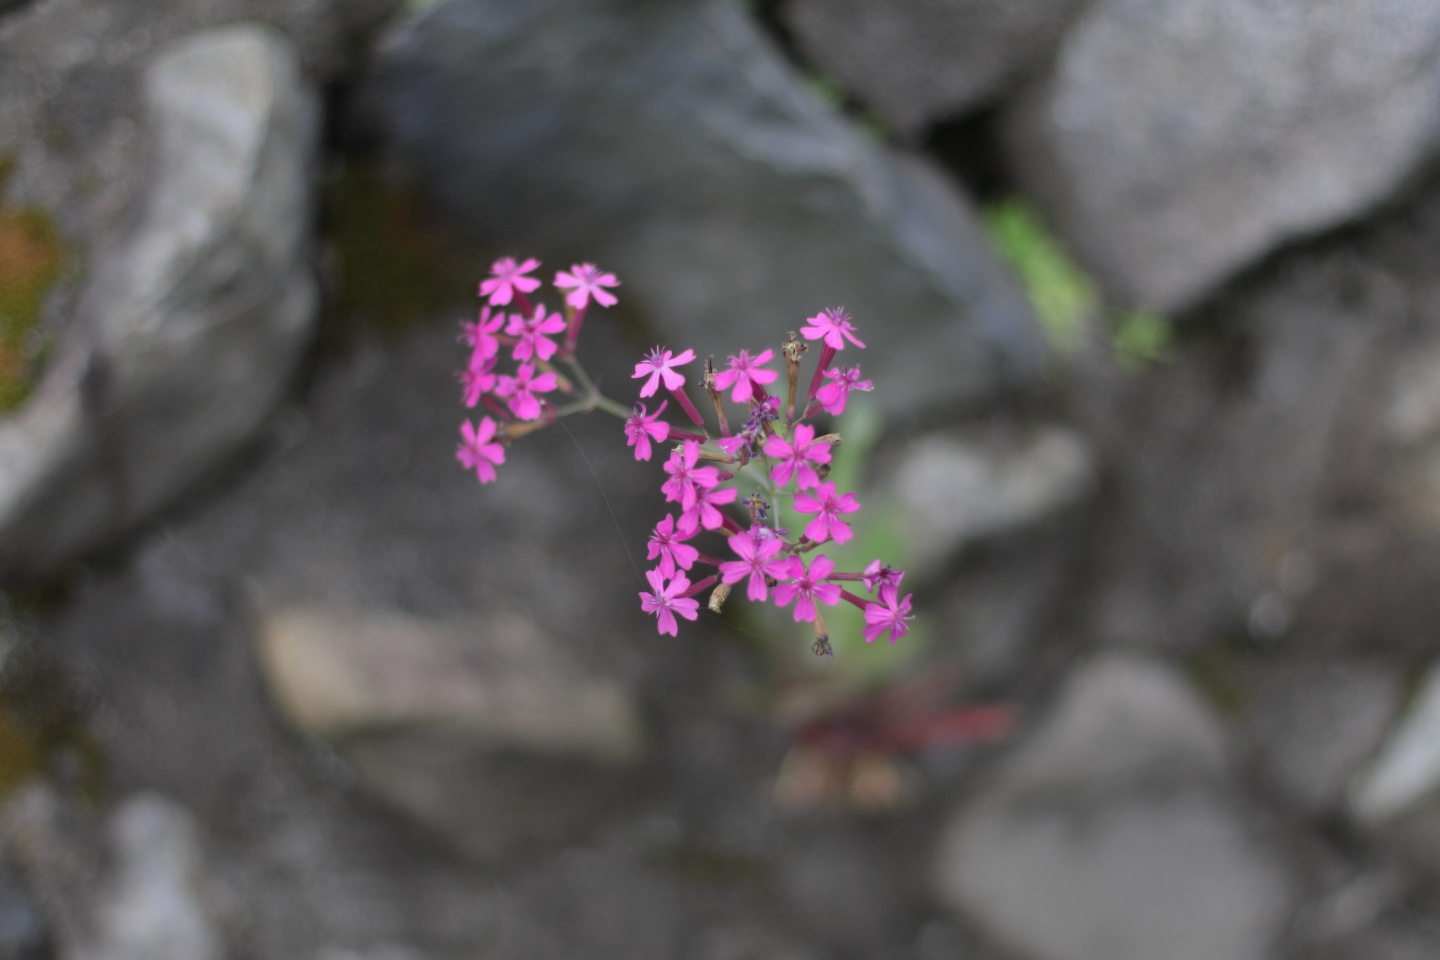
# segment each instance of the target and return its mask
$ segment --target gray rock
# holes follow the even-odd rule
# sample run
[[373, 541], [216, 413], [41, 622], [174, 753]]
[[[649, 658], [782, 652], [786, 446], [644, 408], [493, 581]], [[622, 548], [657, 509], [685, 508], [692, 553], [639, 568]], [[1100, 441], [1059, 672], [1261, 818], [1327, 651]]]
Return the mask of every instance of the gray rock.
[[1432, 667], [1405, 716], [1387, 740], [1370, 770], [1356, 784], [1351, 799], [1353, 812], [1361, 822], [1373, 824], [1384, 823], [1414, 809], [1425, 801], [1434, 799], [1440, 784], [1440, 667]]
[[312, 607], [276, 610], [263, 619], [260, 660], [282, 710], [297, 728], [333, 741], [356, 768], [362, 785], [473, 853], [488, 856], [527, 839], [558, 839], [593, 817], [606, 794], [622, 793], [645, 751], [642, 720], [633, 694], [617, 681], [587, 675], [556, 645], [519, 616], [497, 615], [480, 622], [443, 624], [411, 618]]
[[1381, 744], [1400, 703], [1401, 681], [1399, 669], [1381, 662], [1324, 660], [1310, 655], [1259, 664], [1247, 672], [1249, 700], [1240, 729], [1268, 775], [1289, 802], [1315, 815], [1342, 808], [1352, 781]]
[[109, 890], [97, 906], [96, 942], [86, 956], [98, 960], [218, 960], [223, 954], [223, 946], [214, 924], [207, 915], [196, 886], [202, 870], [196, 825], [187, 810], [158, 795], [150, 794], [130, 798], [113, 815], [110, 822], [116, 869]]
[[318, 294], [308, 261], [311, 165], [318, 128], [316, 96], [300, 76], [293, 52], [282, 36], [258, 27], [236, 27], [192, 37], [159, 56], [144, 75], [145, 93], [154, 140], [149, 189], [133, 230], [97, 260], [80, 305], [80, 318], [30, 403], [0, 425], [0, 577], [33, 576], [107, 542], [169, 502], [251, 436], [279, 399], [313, 330]]
[[771, 347], [823, 307], [845, 305], [871, 348], [863, 358], [880, 403], [898, 409], [988, 394], [1010, 374], [1033, 375], [1042, 349], [1029, 307], [994, 259], [964, 198], [921, 161], [889, 152], [821, 103], [758, 31], [737, 0], [650, 4], [569, 0], [451, 0], [422, 13], [389, 38], [363, 99], [402, 164], [460, 229], [490, 250], [546, 258], [545, 279], [571, 258], [595, 261], [620, 275], [622, 307], [642, 314], [675, 348], [694, 347], [702, 358]]
[[1110, 471], [1115, 506], [1101, 517], [1105, 536], [1093, 560], [1098, 635], [1123, 644], [1188, 648], [1247, 628], [1263, 643], [1296, 642], [1310, 650], [1367, 655], [1383, 650], [1430, 656], [1440, 601], [1429, 572], [1440, 555], [1440, 517], [1433, 468], [1438, 447], [1419, 380], [1435, 356], [1440, 290], [1432, 265], [1440, 249], [1440, 193], [1427, 188], [1411, 204], [1367, 228], [1292, 252], [1226, 295], [1209, 316], [1232, 334], [1178, 347], [1171, 361], [1139, 377], [1114, 377], [1104, 386], [1086, 386], [1086, 435], [1098, 444]]
[[962, 112], [996, 96], [1004, 87], [1051, 56], [1070, 21], [1090, 0], [907, 0], [878, 4], [855, 0], [788, 0], [780, 12], [807, 57], [843, 84], [903, 136], [916, 136], [931, 122]]
[[890, 485], [902, 511], [904, 535], [912, 568], [921, 575], [978, 541], [1032, 527], [1070, 508], [1094, 491], [1099, 471], [1089, 444], [1077, 432], [1050, 424], [1032, 428], [984, 429], [930, 435], [917, 440], [897, 455]]
[[0, 837], [41, 891], [40, 909], [54, 933], [57, 955], [85, 960], [219, 960], [225, 947], [206, 892], [206, 874], [199, 829], [190, 810], [155, 792], [132, 795], [102, 818], [90, 803], [79, 803], [42, 784], [33, 784], [11, 797], [0, 811]]
[[999, 942], [1035, 960], [1254, 960], [1266, 956], [1286, 924], [1293, 896], [1284, 869], [1253, 837], [1245, 811], [1225, 783], [1225, 745], [1219, 725], [1173, 673], [1158, 665], [1112, 657], [1084, 666], [1062, 693], [1053, 714], [1011, 757], [991, 786], [949, 821], [934, 872], [936, 898], [969, 916]]
[[1148, 0], [1102, 0], [1081, 17], [1063, 43], [1053, 74], [1011, 118], [1013, 154], [1026, 187], [1045, 199], [1047, 210], [1085, 258], [1123, 298], [1165, 311], [1186, 306], [1279, 245], [1361, 216], [1390, 196], [1432, 155], [1437, 142], [1436, 111], [1440, 104], [1440, 7], [1403, 1], [1328, 0], [1300, 5], [1240, 0], [1157, 3]]

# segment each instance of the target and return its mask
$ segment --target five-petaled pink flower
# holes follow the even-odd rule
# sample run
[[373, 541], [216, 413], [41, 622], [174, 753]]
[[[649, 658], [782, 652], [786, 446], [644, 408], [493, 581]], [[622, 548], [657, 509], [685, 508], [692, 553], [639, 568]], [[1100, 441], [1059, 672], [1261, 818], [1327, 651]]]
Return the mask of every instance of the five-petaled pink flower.
[[723, 583], [734, 583], [748, 576], [747, 598], [753, 601], [765, 601], [768, 596], [767, 575], [773, 579], [786, 576], [786, 562], [782, 559], [775, 559], [775, 555], [784, 547], [783, 540], [772, 531], [762, 526], [752, 526], [749, 531], [731, 536], [728, 543], [741, 560], [721, 563], [719, 567]]
[[495, 389], [495, 394], [506, 398], [511, 411], [521, 420], [534, 420], [540, 417], [542, 410], [542, 401], [536, 394], [555, 390], [559, 384], [555, 372], [546, 372], [537, 377], [534, 364], [520, 364], [514, 377], [500, 376]]
[[817, 485], [814, 496], [803, 492], [796, 492], [794, 499], [794, 509], [800, 513], [815, 513], [819, 514], [806, 527], [805, 536], [816, 542], [832, 539], [839, 544], [851, 539], [853, 535], [849, 525], [841, 520], [841, 515], [856, 512], [861, 507], [853, 493], [837, 494], [836, 484], [828, 481]]
[[463, 388], [465, 405], [470, 408], [475, 407], [482, 395], [495, 389], [498, 383], [498, 377], [493, 371], [496, 358], [492, 357], [478, 365], [473, 364], [459, 375]]
[[546, 314], [544, 304], [537, 304], [531, 317], [527, 319], [519, 314], [511, 314], [506, 333], [520, 338], [513, 351], [515, 361], [530, 359], [533, 355], [543, 361], [548, 360], [557, 352], [558, 346], [545, 335], [563, 332], [566, 328], [566, 321], [558, 314]]
[[847, 339], [858, 347], [863, 348], [866, 346], [853, 335], [854, 328], [847, 313], [841, 308], [826, 310], [807, 320], [807, 325], [801, 327], [801, 333], [809, 340], [823, 339], [826, 345], [836, 350], [844, 349], [844, 340]]
[[818, 554], [812, 560], [807, 571], [803, 559], [793, 555], [786, 558], [780, 572], [787, 580], [775, 586], [776, 604], [783, 606], [797, 600], [793, 615], [795, 621], [813, 621], [816, 616], [815, 600], [832, 605], [841, 600], [841, 588], [835, 584], [822, 582], [834, 571], [834, 564], [823, 554]]
[[792, 475], [798, 476], [797, 488], [802, 490], [817, 486], [820, 481], [817, 473], [811, 463], [825, 464], [831, 461], [830, 443], [814, 441], [814, 428], [806, 424], [799, 424], [794, 429], [794, 442], [787, 441], [777, 433], [768, 436], [762, 449], [767, 456], [781, 458], [772, 470], [772, 480], [778, 485], [782, 486], [789, 482]]
[[642, 398], [652, 396], [658, 388], [659, 381], [663, 380], [666, 389], [673, 391], [684, 385], [684, 376], [676, 372], [674, 368], [693, 361], [695, 357], [693, 350], [687, 349], [677, 356], [672, 356], [671, 350], [656, 346], [642, 362], [637, 364], [632, 379], [649, 376], [649, 380], [643, 385], [639, 393]]
[[636, 460], [649, 460], [652, 454], [651, 441], [659, 443], [664, 442], [668, 437], [670, 428], [669, 423], [657, 420], [668, 404], [668, 400], [663, 402], [654, 414], [648, 414], [645, 404], [640, 403], [636, 404], [630, 417], [625, 420], [624, 429], [627, 440], [627, 446], [634, 446]]
[[776, 380], [779, 373], [760, 367], [772, 359], [773, 351], [768, 349], [752, 359], [747, 350], [742, 349], [738, 355], [730, 355], [728, 359], [728, 369], [717, 373], [714, 380], [717, 390], [725, 390], [733, 384], [734, 388], [731, 395], [732, 402], [745, 404], [755, 397], [755, 389]]
[[903, 571], [897, 569], [877, 558], [864, 568], [862, 580], [867, 591], [874, 592], [877, 587], [889, 586], [898, 587], [904, 575]]
[[484, 362], [498, 355], [500, 344], [495, 335], [505, 323], [505, 315], [497, 310], [492, 317], [490, 308], [485, 306], [481, 308], [478, 320], [473, 323], [461, 321], [462, 333], [460, 339], [473, 348], [470, 363], [471, 367], [481, 366]]
[[872, 602], [865, 607], [864, 614], [867, 625], [862, 632], [867, 643], [872, 642], [888, 631], [890, 635], [890, 642], [894, 643], [908, 632], [907, 622], [913, 619], [911, 612], [911, 599], [914, 594], [907, 594], [903, 600], [897, 602], [898, 587], [888, 584], [880, 587], [879, 602]]
[[868, 380], [859, 380], [860, 370], [859, 365], [849, 368], [834, 368], [825, 370], [822, 375], [826, 378], [832, 378], [833, 382], [820, 387], [816, 393], [815, 398], [826, 412], [837, 416], [843, 413], [850, 390], [869, 391], [873, 389], [873, 383]]
[[[717, 506], [734, 502], [739, 492], [733, 486], [716, 490], [714, 485], [702, 488], [697, 485], [694, 496], [694, 502], [682, 514], [678, 523], [678, 529], [687, 536], [697, 531], [700, 526], [712, 530], [721, 527], [724, 523], [724, 516]], [[713, 470], [713, 468], [701, 468], [705, 470]]]
[[495, 465], [505, 463], [504, 447], [499, 443], [490, 442], [497, 431], [497, 424], [488, 416], [483, 418], [477, 430], [468, 420], [461, 423], [462, 442], [457, 449], [456, 456], [466, 469], [475, 469], [479, 482], [487, 483], [496, 479]]
[[681, 534], [676, 531], [673, 515], [668, 515], [656, 525], [648, 542], [648, 560], [659, 560], [658, 571], [667, 577], [674, 576], [678, 569], [690, 569], [700, 554], [698, 550], [681, 542], [694, 534]]
[[590, 298], [604, 307], [614, 306], [617, 301], [614, 295], [602, 288], [619, 286], [619, 282], [614, 274], [601, 272], [594, 264], [583, 263], [572, 266], [569, 272], [563, 271], [557, 272], [554, 283], [557, 288], [569, 291], [566, 296], [566, 302], [576, 310], [585, 309]]
[[528, 293], [540, 287], [540, 280], [524, 275], [541, 265], [538, 259], [531, 258], [517, 266], [515, 258], [505, 257], [495, 261], [491, 269], [491, 276], [480, 283], [479, 296], [488, 297], [491, 306], [505, 306], [512, 302], [515, 292]]
[[666, 577], [658, 570], [648, 570], [645, 575], [655, 593], [639, 592], [643, 611], [658, 615], [658, 633], [678, 636], [678, 627], [675, 617], [676, 613], [692, 622], [698, 618], [698, 601], [682, 596], [690, 587], [690, 581], [683, 574], [677, 573], [667, 586]]
[[663, 469], [672, 476], [662, 484], [661, 491], [666, 494], [667, 501], [679, 502], [685, 512], [693, 511], [699, 492], [713, 489], [720, 483], [719, 472], [715, 467], [696, 467], [700, 451], [700, 444], [693, 440], [686, 440], [682, 447], [674, 448]]

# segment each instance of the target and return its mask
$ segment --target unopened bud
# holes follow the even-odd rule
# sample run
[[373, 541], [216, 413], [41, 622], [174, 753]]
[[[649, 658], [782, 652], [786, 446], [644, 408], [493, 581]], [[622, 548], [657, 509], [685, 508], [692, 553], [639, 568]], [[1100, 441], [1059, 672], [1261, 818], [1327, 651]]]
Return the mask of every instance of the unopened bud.
[[723, 604], [728, 597], [732, 588], [732, 584], [722, 582], [716, 585], [711, 594], [708, 601], [708, 609], [712, 612], [718, 614], [722, 612]]

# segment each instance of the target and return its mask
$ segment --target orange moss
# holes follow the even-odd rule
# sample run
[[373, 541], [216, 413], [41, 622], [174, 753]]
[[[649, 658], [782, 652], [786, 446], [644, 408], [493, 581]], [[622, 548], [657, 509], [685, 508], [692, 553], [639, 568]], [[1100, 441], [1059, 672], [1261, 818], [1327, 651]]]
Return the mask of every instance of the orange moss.
[[[42, 211], [30, 208], [12, 209], [0, 202], [0, 411], [12, 409], [20, 405], [28, 394], [38, 374], [38, 355], [31, 337], [38, 324], [46, 295], [60, 277], [66, 253], [51, 218]], [[0, 161], [0, 199], [13, 166], [10, 162]]]

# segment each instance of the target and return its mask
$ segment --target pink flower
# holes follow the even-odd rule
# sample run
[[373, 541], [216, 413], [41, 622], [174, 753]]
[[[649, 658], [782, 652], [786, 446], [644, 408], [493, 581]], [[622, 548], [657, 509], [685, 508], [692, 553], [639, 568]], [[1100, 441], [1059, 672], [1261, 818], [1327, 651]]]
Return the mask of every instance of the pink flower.
[[897, 587], [887, 584], [880, 588], [880, 601], [870, 603], [865, 607], [864, 614], [867, 624], [863, 631], [867, 643], [872, 642], [888, 631], [890, 635], [890, 642], [894, 643], [908, 632], [907, 622], [914, 619], [911, 613], [911, 599], [914, 594], [907, 594], [903, 600], [897, 603]]
[[688, 536], [697, 531], [701, 525], [706, 529], [716, 529], [724, 525], [724, 516], [717, 506], [734, 502], [738, 491], [733, 487], [718, 489], [696, 487], [694, 504], [683, 512], [679, 521], [679, 529]]
[[466, 469], [475, 469], [479, 482], [487, 483], [496, 479], [495, 465], [502, 464], [506, 458], [502, 444], [490, 442], [497, 431], [497, 424], [488, 416], [483, 418], [477, 430], [468, 420], [461, 424], [462, 441], [457, 450], [456, 456]]
[[492, 319], [490, 307], [485, 306], [481, 308], [478, 321], [474, 323], [461, 322], [462, 332], [460, 340], [468, 344], [473, 348], [470, 363], [473, 368], [498, 355], [500, 344], [494, 335], [506, 321], [503, 313], [496, 312]]
[[536, 377], [534, 364], [520, 364], [514, 377], [500, 376], [495, 390], [496, 394], [507, 399], [510, 408], [520, 420], [534, 420], [540, 417], [543, 405], [536, 394], [555, 390], [559, 384], [555, 373], [548, 372]]
[[490, 306], [501, 306], [508, 305], [517, 291], [522, 294], [530, 292], [540, 287], [540, 281], [535, 278], [523, 276], [539, 266], [541, 261], [532, 258], [517, 266], [514, 258], [506, 257], [494, 262], [491, 269], [491, 276], [480, 284], [478, 295], [489, 298]]
[[820, 478], [810, 463], [828, 464], [832, 458], [829, 444], [824, 442], [814, 442], [814, 428], [806, 424], [799, 424], [794, 429], [793, 443], [786, 440], [778, 434], [773, 434], [766, 439], [763, 450], [767, 456], [780, 458], [780, 462], [773, 467], [772, 474], [773, 483], [782, 486], [789, 482], [792, 475], [798, 475], [797, 488], [802, 490], [817, 486]]
[[848, 369], [836, 368], [824, 371], [823, 376], [827, 378], [834, 378], [834, 382], [827, 384], [819, 389], [815, 395], [824, 410], [832, 415], [839, 415], [843, 412], [850, 390], [871, 391], [874, 384], [869, 380], [859, 381], [860, 371], [859, 365]]
[[520, 338], [513, 351], [514, 360], [521, 361], [536, 356], [541, 360], [549, 360], [558, 350], [558, 346], [544, 335], [563, 332], [566, 328], [566, 321], [558, 314], [546, 315], [544, 304], [537, 304], [531, 318], [527, 319], [519, 314], [511, 314], [506, 333]]
[[657, 524], [648, 542], [648, 559], [653, 560], [659, 559], [658, 571], [666, 577], [674, 576], [678, 569], [690, 569], [700, 554], [696, 548], [686, 545], [682, 541], [692, 534], [684, 535], [677, 534], [673, 516], [668, 515]]
[[779, 374], [775, 371], [760, 369], [761, 365], [770, 361], [774, 351], [767, 349], [755, 358], [750, 357], [747, 350], [741, 350], [739, 355], [729, 355], [729, 368], [715, 375], [715, 387], [722, 391], [734, 384], [731, 400], [736, 403], [748, 403], [755, 395], [755, 387], [774, 382]]
[[719, 471], [712, 467], [696, 467], [701, 445], [695, 440], [686, 440], [682, 447], [674, 449], [663, 469], [672, 476], [662, 484], [661, 491], [666, 494], [667, 501], [679, 502], [686, 513], [693, 510], [700, 491], [712, 489], [719, 484]]
[[657, 390], [659, 381], [663, 380], [666, 389], [673, 391], [684, 385], [684, 377], [673, 369], [696, 359], [693, 350], [688, 349], [677, 356], [672, 356], [672, 351], [657, 346], [636, 366], [632, 379], [649, 376], [649, 380], [642, 387], [639, 394], [641, 398], [652, 396]]
[[879, 586], [885, 586], [898, 587], [904, 575], [903, 571], [897, 570], [887, 563], [882, 565], [881, 560], [875, 559], [864, 569], [862, 579], [866, 590], [872, 592]]
[[841, 598], [841, 589], [838, 585], [821, 582], [833, 572], [834, 564], [823, 553], [814, 557], [807, 572], [803, 559], [793, 555], [786, 558], [781, 572], [789, 581], [775, 585], [775, 597], [777, 604], [783, 606], [798, 598], [793, 615], [795, 621], [814, 621], [816, 614], [815, 600], [832, 605], [838, 603]]
[[783, 541], [767, 528], [753, 525], [748, 532], [731, 536], [728, 543], [741, 560], [722, 563], [719, 568], [724, 583], [734, 583], [748, 576], [747, 598], [753, 601], [765, 601], [768, 596], [766, 577], [776, 578], [787, 576], [785, 560], [772, 559], [783, 547]]
[[655, 593], [639, 592], [643, 612], [657, 614], [659, 634], [679, 635], [675, 614], [692, 621], [696, 620], [698, 615], [698, 601], [682, 596], [690, 586], [690, 580], [678, 572], [667, 586], [664, 575], [658, 570], [648, 570], [645, 575]]
[[572, 266], [569, 272], [561, 271], [556, 274], [554, 283], [557, 288], [567, 289], [566, 302], [576, 310], [585, 309], [590, 298], [604, 307], [614, 306], [617, 301], [614, 296], [602, 288], [619, 286], [619, 282], [614, 274], [603, 273], [591, 263], [580, 263]]
[[801, 333], [809, 340], [824, 339], [826, 345], [836, 350], [843, 349], [845, 338], [862, 349], [866, 346], [853, 335], [854, 328], [847, 313], [841, 308], [826, 310], [807, 320], [808, 326], [802, 326]]
[[472, 365], [458, 376], [463, 386], [465, 405], [470, 408], [476, 406], [481, 396], [496, 389], [499, 380], [493, 372], [495, 358], [493, 357], [479, 366]]
[[664, 442], [669, 435], [669, 424], [657, 420], [669, 402], [663, 400], [661, 405], [654, 414], [648, 414], [645, 405], [640, 403], [636, 404], [630, 417], [626, 419], [624, 426], [628, 446], [634, 446], [636, 459], [648, 461], [651, 457], [651, 440], [659, 443]]
[[857, 512], [861, 508], [854, 494], [849, 492], [837, 496], [836, 485], [828, 481], [817, 485], [814, 497], [801, 491], [795, 494], [794, 507], [797, 512], [819, 514], [806, 527], [804, 535], [817, 543], [832, 537], [836, 543], [843, 543], [853, 536], [850, 526], [840, 519], [840, 515]]

